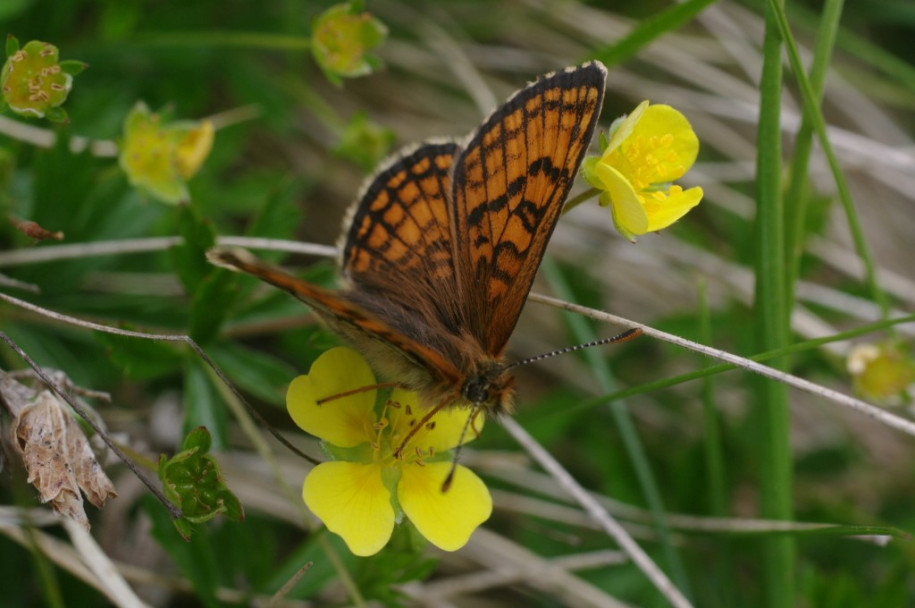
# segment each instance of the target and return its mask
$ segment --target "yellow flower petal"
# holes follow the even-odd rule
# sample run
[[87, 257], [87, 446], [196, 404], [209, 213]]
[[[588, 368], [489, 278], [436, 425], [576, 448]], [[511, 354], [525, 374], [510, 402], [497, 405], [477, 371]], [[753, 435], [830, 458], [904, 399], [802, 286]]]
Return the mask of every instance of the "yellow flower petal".
[[450, 488], [443, 494], [441, 486], [451, 466], [451, 462], [434, 462], [424, 466], [412, 465], [403, 467], [397, 492], [400, 504], [404, 512], [421, 534], [437, 547], [447, 551], [454, 551], [464, 546], [475, 529], [490, 517], [492, 509], [492, 499], [484, 483], [469, 468], [458, 465]]
[[696, 187], [683, 191], [681, 187], [674, 185], [667, 194], [661, 192], [647, 193], [643, 196], [645, 211], [649, 219], [647, 231], [651, 232], [666, 228], [681, 218], [700, 202], [703, 195], [702, 188]]
[[214, 128], [211, 121], [205, 119], [197, 127], [189, 130], [179, 139], [175, 153], [175, 161], [179, 171], [185, 179], [191, 178], [199, 169], [211, 150], [214, 138]]
[[318, 404], [318, 400], [337, 395], [356, 389], [377, 384], [373, 373], [361, 355], [349, 348], [339, 347], [323, 353], [313, 364], [308, 375], [299, 376], [292, 381], [287, 393], [287, 410], [297, 425], [305, 431], [339, 447], [352, 447], [374, 440], [373, 426], [375, 420], [374, 408], [377, 390], [373, 389], [356, 393]]
[[[468, 420], [471, 409], [462, 407], [454, 407], [440, 410], [425, 427], [415, 432], [407, 448], [412, 451], [418, 448], [426, 455], [431, 447], [433, 454], [449, 450], [457, 446]], [[389, 409], [388, 418], [392, 426], [392, 440], [396, 448], [411, 430], [423, 417], [428, 411], [419, 406], [417, 393], [397, 388], [392, 391], [390, 400], [397, 403], [399, 407]], [[466, 443], [476, 438], [482, 429], [485, 417], [480, 411], [472, 425], [468, 427], [462, 443]]]
[[186, 187], [172, 161], [173, 137], [162, 127], [160, 117], [156, 114], [151, 113], [145, 104], [138, 102], [125, 119], [125, 136], [121, 148], [119, 162], [131, 184], [147, 190], [157, 198], [166, 202], [175, 203], [188, 198]]
[[324, 463], [315, 467], [306, 477], [303, 487], [303, 498], [306, 505], [326, 526], [332, 532], [342, 537], [352, 553], [359, 556], [370, 556], [381, 550], [390, 538], [395, 522], [395, 513], [391, 503], [390, 493], [383, 483], [381, 466], [337, 461]]
[[649, 106], [649, 100], [644, 100], [631, 112], [626, 116], [621, 119], [617, 119], [610, 127], [610, 140], [604, 154], [605, 157], [614, 151], [624, 141], [630, 136], [635, 127], [640, 121], [644, 113]]
[[647, 107], [624, 145], [628, 148], [626, 154], [632, 165], [639, 168], [639, 178], [646, 184], [669, 182], [682, 177], [695, 161], [699, 147], [698, 139], [684, 115], [670, 106], [664, 105], [652, 105]]
[[634, 241], [636, 236], [645, 234], [648, 230], [649, 220], [636, 192], [630, 182], [615, 168], [603, 163], [598, 163], [594, 168], [593, 174], [600, 180], [605, 191], [609, 198], [613, 219], [618, 231], [629, 240]]

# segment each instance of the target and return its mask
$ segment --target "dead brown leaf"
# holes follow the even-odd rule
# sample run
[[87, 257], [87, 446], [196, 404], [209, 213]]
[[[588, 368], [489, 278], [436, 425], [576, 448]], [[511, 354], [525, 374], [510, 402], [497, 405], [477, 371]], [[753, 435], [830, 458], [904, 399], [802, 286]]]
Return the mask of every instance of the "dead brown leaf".
[[82, 429], [73, 417], [68, 407], [52, 391], [44, 390], [38, 393], [13, 379], [7, 374], [1, 374], [0, 387], [4, 401], [13, 416], [11, 428], [14, 443], [28, 474], [28, 481], [38, 489], [41, 502], [50, 504], [54, 510], [76, 521], [88, 530], [89, 524], [84, 508], [82, 493], [95, 506], [101, 508], [107, 499], [117, 495], [113, 485], [99, 464]]

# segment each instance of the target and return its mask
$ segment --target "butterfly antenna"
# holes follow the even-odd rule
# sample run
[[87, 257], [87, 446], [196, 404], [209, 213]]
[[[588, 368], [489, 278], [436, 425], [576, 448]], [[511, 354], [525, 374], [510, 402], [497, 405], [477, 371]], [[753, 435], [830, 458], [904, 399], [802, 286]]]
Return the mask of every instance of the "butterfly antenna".
[[446, 493], [449, 489], [453, 481], [461, 450], [464, 443], [467, 432], [473, 425], [475, 419], [479, 412], [481, 407], [481, 403], [475, 403], [472, 408], [469, 416], [461, 432], [458, 443], [455, 449], [450, 468], [441, 488], [441, 493]]
[[574, 352], [588, 348], [598, 346], [614, 343], [622, 343], [633, 339], [643, 334], [642, 329], [638, 328], [632, 328], [612, 337], [600, 339], [585, 343], [556, 350], [512, 363], [506, 366], [506, 370], [515, 367], [532, 363], [555, 356]]

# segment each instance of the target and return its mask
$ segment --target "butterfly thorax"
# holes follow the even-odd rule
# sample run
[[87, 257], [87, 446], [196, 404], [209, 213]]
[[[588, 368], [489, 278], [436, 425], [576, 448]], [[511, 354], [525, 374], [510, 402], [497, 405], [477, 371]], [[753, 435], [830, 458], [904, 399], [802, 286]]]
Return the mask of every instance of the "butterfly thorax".
[[493, 414], [510, 414], [513, 409], [514, 380], [501, 361], [492, 359], [485, 359], [477, 361], [461, 386], [461, 397], [471, 405], [479, 406]]

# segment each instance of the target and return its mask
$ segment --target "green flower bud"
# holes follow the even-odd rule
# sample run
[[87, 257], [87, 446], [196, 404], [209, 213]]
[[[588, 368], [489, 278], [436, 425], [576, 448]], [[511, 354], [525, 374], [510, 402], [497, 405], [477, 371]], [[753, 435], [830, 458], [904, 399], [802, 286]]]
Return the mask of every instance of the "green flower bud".
[[31, 41], [19, 50], [16, 38], [9, 37], [7, 43], [8, 56], [0, 75], [0, 89], [5, 104], [14, 112], [21, 115], [45, 118], [58, 122], [68, 122], [67, 113], [60, 107], [66, 100], [72, 87], [73, 75], [84, 69], [86, 64], [72, 61], [60, 63], [58, 59], [58, 48], [49, 43], [40, 41]]

